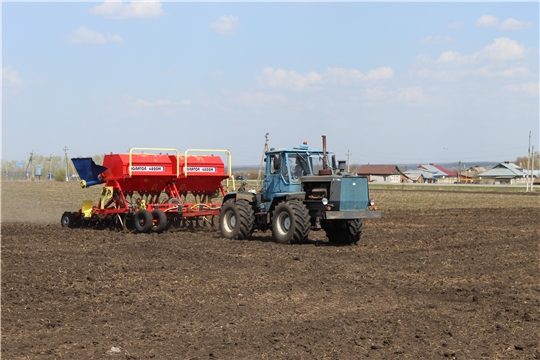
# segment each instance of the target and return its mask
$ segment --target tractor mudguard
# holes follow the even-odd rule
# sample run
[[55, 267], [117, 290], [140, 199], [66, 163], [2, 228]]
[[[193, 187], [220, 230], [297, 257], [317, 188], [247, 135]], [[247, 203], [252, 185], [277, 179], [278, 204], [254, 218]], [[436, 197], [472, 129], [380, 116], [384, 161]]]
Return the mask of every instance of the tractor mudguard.
[[269, 211], [272, 211], [278, 203], [284, 200], [287, 201], [293, 200], [297, 200], [304, 201], [305, 199], [305, 192], [296, 192], [292, 193], [276, 193], [271, 202], [270, 206]]
[[245, 200], [247, 201], [251, 204], [255, 202], [256, 202], [256, 194], [255, 194], [251, 192], [229, 192], [223, 199], [222, 203], [225, 203], [228, 199]]

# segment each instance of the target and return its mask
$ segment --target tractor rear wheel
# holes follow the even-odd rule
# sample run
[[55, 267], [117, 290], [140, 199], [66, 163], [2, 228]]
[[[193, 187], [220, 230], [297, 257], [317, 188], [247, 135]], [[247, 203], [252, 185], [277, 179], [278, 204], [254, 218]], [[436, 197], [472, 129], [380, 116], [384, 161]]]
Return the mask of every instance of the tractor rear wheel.
[[293, 201], [282, 202], [277, 205], [273, 213], [272, 220], [272, 227], [273, 237], [276, 243], [285, 244], [304, 242], [308, 237], [310, 230], [311, 223], [310, 219], [309, 212], [304, 204], [297, 200], [291, 200]]
[[168, 224], [166, 215], [162, 210], [156, 209], [152, 212], [152, 216], [154, 225], [152, 228], [152, 231], [157, 232], [161, 232], [165, 230], [166, 230]]
[[151, 212], [145, 209], [140, 209], [142, 210], [137, 211], [134, 216], [134, 223], [135, 227], [138, 232], [148, 232], [153, 226], [153, 217]]
[[222, 236], [229, 239], [237, 239], [241, 240], [246, 239], [253, 233], [255, 225], [255, 219], [254, 212], [249, 202], [245, 200], [239, 200], [229, 199], [221, 207], [219, 223]]
[[334, 244], [345, 245], [355, 244], [359, 241], [363, 231], [363, 219], [353, 219], [349, 220], [340, 220], [326, 221], [322, 222], [322, 226], [325, 231], [328, 238], [330, 242]]

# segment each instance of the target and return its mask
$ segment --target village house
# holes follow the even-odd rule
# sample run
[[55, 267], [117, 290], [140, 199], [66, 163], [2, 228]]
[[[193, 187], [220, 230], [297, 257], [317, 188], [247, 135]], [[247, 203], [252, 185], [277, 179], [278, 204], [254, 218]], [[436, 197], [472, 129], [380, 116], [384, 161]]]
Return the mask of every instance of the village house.
[[407, 170], [402, 173], [407, 177], [406, 183], [418, 183], [420, 184], [425, 183], [433, 183], [434, 179], [433, 174], [427, 171], [420, 169], [414, 169], [410, 170]]
[[419, 165], [417, 169], [420, 169], [428, 172], [432, 174], [434, 183], [454, 183], [459, 181], [458, 174], [454, 172], [444, 168], [442, 166], [431, 163], [424, 165]]
[[497, 165], [490, 169], [485, 171], [478, 174], [478, 178], [481, 183], [486, 184], [526, 184], [525, 171], [522, 167], [508, 161], [506, 161]]
[[486, 171], [487, 169], [483, 167], [476, 165], [463, 169], [460, 173], [461, 177], [467, 180], [466, 181], [466, 182], [477, 183], [479, 182], [478, 175], [479, 174]]
[[357, 172], [357, 174], [362, 176], [366, 176], [370, 182], [383, 183], [394, 184], [398, 184], [403, 182], [407, 180], [407, 177], [403, 175], [397, 165], [361, 165]]

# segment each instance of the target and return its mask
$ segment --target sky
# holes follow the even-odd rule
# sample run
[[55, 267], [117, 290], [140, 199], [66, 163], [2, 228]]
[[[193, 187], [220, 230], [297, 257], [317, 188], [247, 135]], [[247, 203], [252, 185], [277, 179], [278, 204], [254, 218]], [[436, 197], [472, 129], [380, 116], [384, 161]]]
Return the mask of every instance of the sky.
[[412, 164], [514, 160], [527, 154], [530, 132], [532, 144], [539, 151], [539, 2], [512, 3], [458, 2], [396, 2], [275, 2], [271, 3], [249, 2], [2, 2], [2, 160], [26, 160], [31, 152], [46, 156], [63, 155], [65, 146], [70, 157], [129, 152], [130, 148], [223, 149], [231, 151], [233, 166], [260, 164], [267, 132], [271, 148], [295, 147], [305, 141], [313, 148], [322, 149], [321, 135], [326, 135], [328, 149], [352, 164]]

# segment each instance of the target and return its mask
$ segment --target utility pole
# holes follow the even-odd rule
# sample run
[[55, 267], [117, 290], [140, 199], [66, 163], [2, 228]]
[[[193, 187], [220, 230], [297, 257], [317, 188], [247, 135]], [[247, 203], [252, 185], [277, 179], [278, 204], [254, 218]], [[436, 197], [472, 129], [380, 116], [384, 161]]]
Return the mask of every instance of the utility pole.
[[351, 154], [349, 150], [348, 151], [346, 155], [347, 157], [347, 173], [351, 172], [350, 171], [349, 167], [350, 165], [349, 166], [350, 162], [350, 158], [352, 154]]
[[50, 165], [49, 168], [50, 168], [49, 173], [49, 180], [52, 180], [52, 154], [51, 154], [48, 160], [49, 160]]
[[65, 155], [65, 164], [66, 178], [66, 182], [69, 181], [68, 168], [68, 161], [67, 150], [69, 150], [66, 146], [63, 148]]
[[268, 150], [268, 139], [269, 133], [266, 133], [265, 136], [265, 143], [263, 153], [261, 160], [260, 167], [257, 179], [257, 188], [259, 185], [259, 181], [261, 177], [262, 167], [264, 159], [265, 159], [266, 153]]
[[527, 165], [526, 184], [526, 191], [529, 191], [529, 176], [530, 166], [531, 158], [530, 160], [531, 154], [531, 130], [529, 133], [529, 137], [528, 154]]
[[25, 173], [25, 177], [29, 177], [27, 178], [29, 179], [33, 178], [33, 175], [29, 176], [28, 175], [28, 171], [30, 167], [30, 172], [33, 173], [33, 158], [34, 152], [32, 149], [32, 153], [31, 151], [29, 160]]
[[535, 191], [533, 190], [534, 184], [534, 174], [533, 176], [534, 170], [534, 145], [532, 146], [531, 155], [531, 176], [530, 174], [531, 191]]

